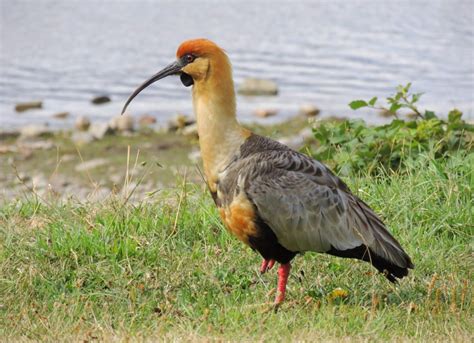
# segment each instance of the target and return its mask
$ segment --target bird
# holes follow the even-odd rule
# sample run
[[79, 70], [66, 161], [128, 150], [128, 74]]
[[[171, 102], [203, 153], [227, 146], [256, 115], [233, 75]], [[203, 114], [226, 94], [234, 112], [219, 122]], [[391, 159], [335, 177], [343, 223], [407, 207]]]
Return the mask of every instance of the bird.
[[298, 254], [309, 252], [324, 253], [340, 257], [359, 259], [370, 263], [392, 283], [408, 275], [408, 269], [414, 269], [412, 261], [397, 240], [391, 235], [378, 215], [362, 200], [350, 191], [347, 185], [324, 164], [279, 142], [254, 133], [240, 125], [236, 116], [236, 99], [231, 64], [227, 53], [211, 40], [199, 38], [185, 41], [177, 48], [176, 60], [144, 82], [130, 95], [123, 107], [122, 114], [137, 95], [156, 81], [171, 75], [179, 76], [183, 86], [192, 87], [193, 110], [196, 117], [200, 149], [206, 183], [226, 229], [240, 240], [262, 256], [261, 273], [265, 273], [278, 263], [278, 273], [277, 289], [274, 303], [277, 307], [284, 301], [293, 258]]

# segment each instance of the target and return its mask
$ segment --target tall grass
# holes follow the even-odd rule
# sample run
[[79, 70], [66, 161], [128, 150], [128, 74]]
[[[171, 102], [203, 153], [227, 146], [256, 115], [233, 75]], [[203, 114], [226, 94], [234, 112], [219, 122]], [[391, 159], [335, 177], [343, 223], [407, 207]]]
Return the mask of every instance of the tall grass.
[[473, 341], [472, 274], [474, 154], [459, 153], [443, 162], [435, 161], [428, 154], [408, 163], [407, 169], [387, 176], [345, 178], [350, 187], [379, 213], [414, 261], [416, 269], [397, 285], [390, 284], [367, 263], [311, 253], [296, 258], [290, 279], [287, 300], [277, 313], [272, 310], [276, 277], [275, 269], [264, 275], [258, 273], [260, 257], [231, 236], [222, 226], [210, 197], [203, 187], [185, 183], [159, 196], [155, 202], [132, 205], [114, 197], [103, 203], [43, 202], [33, 196], [2, 206], [0, 211], [0, 337], [4, 340], [30, 339], [37, 340], [117, 340], [132, 338], [200, 340], [211, 338], [238, 340], [338, 340], [349, 337], [354, 340], [398, 340]]

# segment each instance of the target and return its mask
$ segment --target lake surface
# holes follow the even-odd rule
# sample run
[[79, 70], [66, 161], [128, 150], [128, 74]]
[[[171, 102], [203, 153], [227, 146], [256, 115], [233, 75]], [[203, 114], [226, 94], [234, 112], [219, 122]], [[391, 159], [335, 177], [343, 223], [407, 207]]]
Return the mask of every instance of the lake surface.
[[[191, 38], [206, 37], [215, 41], [227, 51], [233, 63], [236, 84], [246, 77], [268, 78], [277, 82], [280, 90], [278, 97], [238, 97], [238, 112], [243, 121], [254, 121], [253, 111], [258, 108], [274, 108], [279, 110], [276, 121], [294, 115], [302, 104], [314, 104], [321, 108], [323, 115], [360, 116], [371, 122], [379, 120], [376, 113], [350, 111], [347, 105], [353, 99], [389, 96], [396, 85], [411, 81], [415, 90], [425, 92], [420, 102], [428, 108], [443, 112], [456, 106], [472, 119], [474, 106], [474, 0], [419, 1], [256, 1], [219, 2], [215, 1], [33, 1], [1, 0], [0, 55], [0, 123], [2, 129], [33, 123], [47, 122], [56, 127], [70, 126], [76, 115], [85, 115], [95, 120], [108, 120], [119, 112], [128, 95], [143, 81], [174, 59], [176, 49], [181, 41]], [[153, 114], [163, 123], [178, 112], [191, 113], [190, 90], [182, 86], [178, 78], [168, 78], [152, 86], [135, 99], [129, 109], [132, 115]], [[14, 110], [15, 102], [43, 100], [43, 109], [17, 114]], [[107, 93], [112, 99], [111, 103], [99, 106], [90, 104], [91, 97]], [[52, 118], [52, 114], [69, 110], [71, 117], [63, 121]]]

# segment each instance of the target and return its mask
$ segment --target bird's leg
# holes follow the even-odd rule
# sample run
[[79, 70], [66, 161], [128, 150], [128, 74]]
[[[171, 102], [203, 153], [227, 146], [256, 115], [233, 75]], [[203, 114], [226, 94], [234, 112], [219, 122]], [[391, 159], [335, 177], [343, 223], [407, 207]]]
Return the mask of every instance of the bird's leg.
[[291, 263], [286, 263], [288, 264], [282, 264], [279, 266], [278, 273], [278, 280], [277, 293], [275, 301], [275, 305], [277, 305], [277, 306], [283, 302], [285, 298], [286, 288], [287, 282], [291, 268]]
[[275, 260], [273, 259], [268, 259], [270, 260], [264, 259], [262, 262], [261, 266], [260, 271], [262, 274], [271, 269], [274, 265], [275, 264]]

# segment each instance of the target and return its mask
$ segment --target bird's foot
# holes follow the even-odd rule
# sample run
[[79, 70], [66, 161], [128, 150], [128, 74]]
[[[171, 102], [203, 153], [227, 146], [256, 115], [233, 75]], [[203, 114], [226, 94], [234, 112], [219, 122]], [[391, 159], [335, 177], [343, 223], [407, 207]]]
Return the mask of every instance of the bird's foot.
[[275, 300], [275, 307], [279, 307], [280, 304], [284, 301], [286, 292], [286, 287], [289, 275], [291, 269], [291, 265], [292, 264], [289, 263], [285, 264], [281, 264], [278, 269], [278, 279], [277, 292]]
[[264, 259], [262, 262], [260, 269], [260, 273], [263, 274], [269, 270], [274, 266], [275, 262], [275, 260], [274, 259], [270, 259], [268, 260]]

